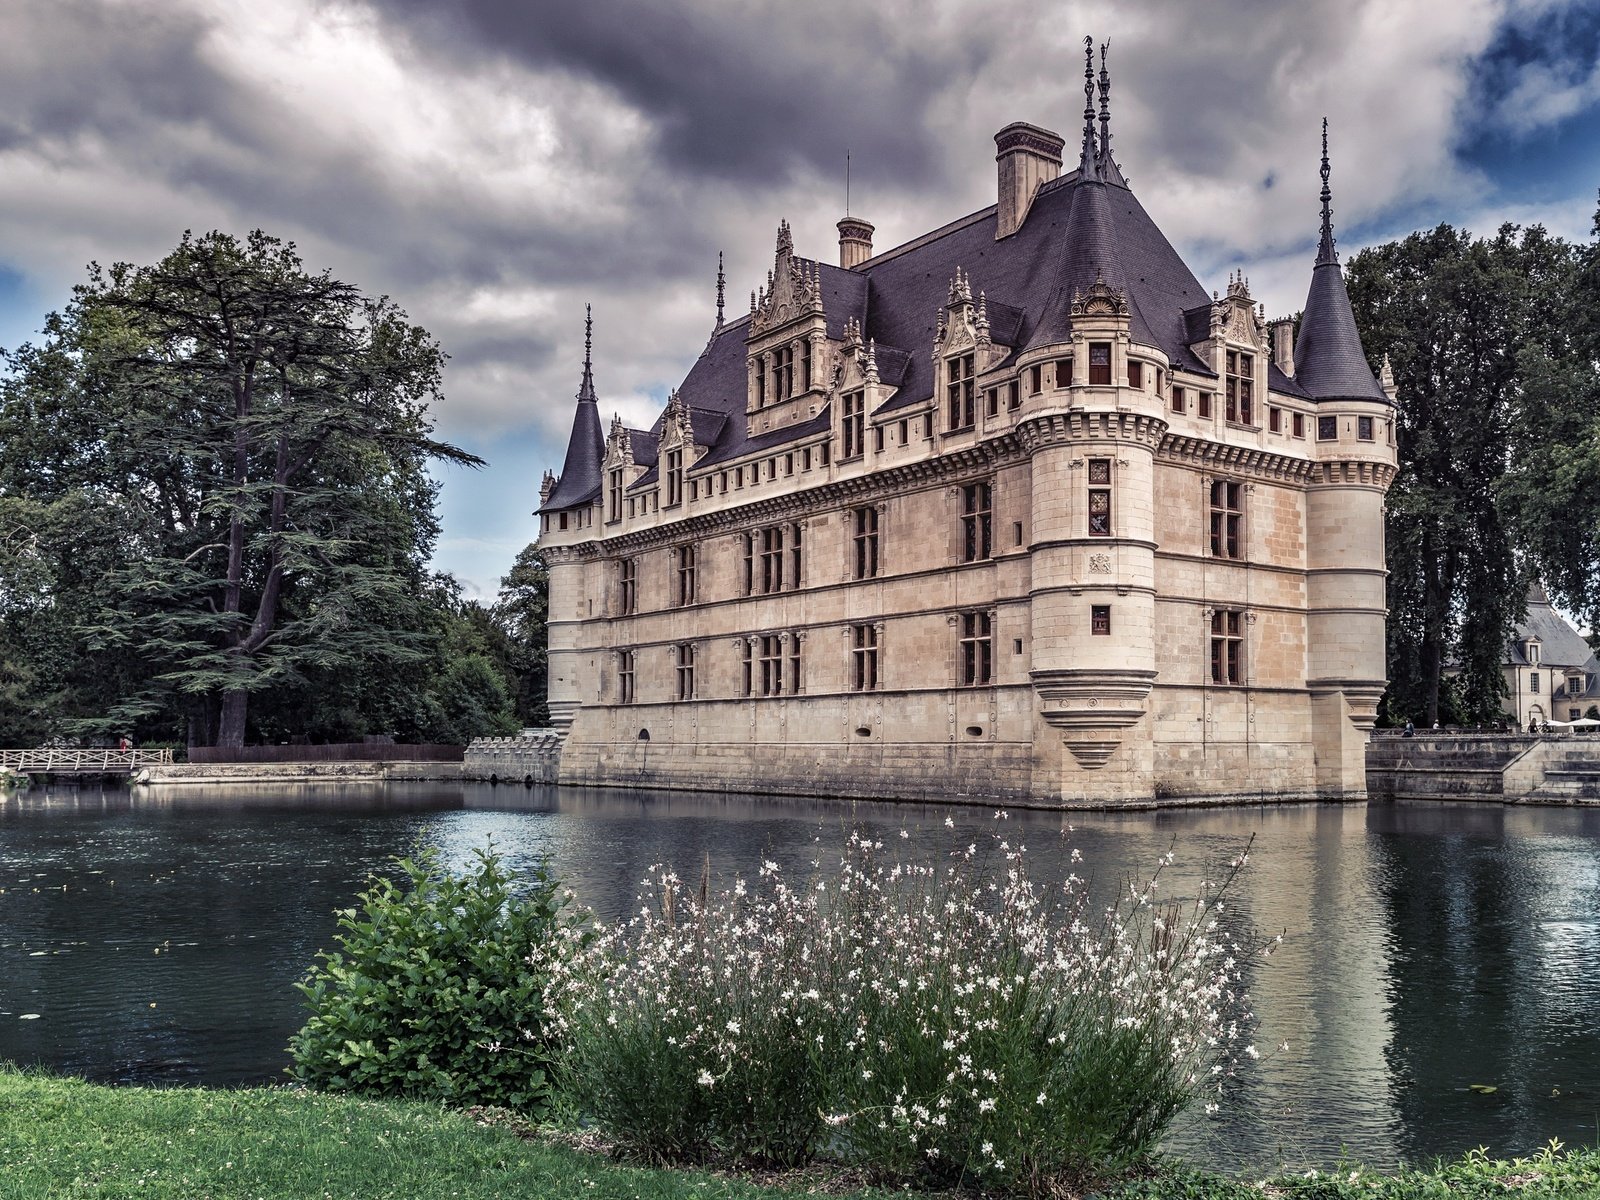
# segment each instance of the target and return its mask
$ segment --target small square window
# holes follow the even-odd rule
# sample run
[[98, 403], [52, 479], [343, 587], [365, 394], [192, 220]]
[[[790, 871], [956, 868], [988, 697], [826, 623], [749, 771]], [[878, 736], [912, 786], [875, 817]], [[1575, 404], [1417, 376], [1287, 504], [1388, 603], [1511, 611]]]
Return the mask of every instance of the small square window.
[[1319, 441], [1332, 440], [1337, 439], [1337, 418], [1333, 416], [1319, 416], [1317, 420], [1317, 437]]

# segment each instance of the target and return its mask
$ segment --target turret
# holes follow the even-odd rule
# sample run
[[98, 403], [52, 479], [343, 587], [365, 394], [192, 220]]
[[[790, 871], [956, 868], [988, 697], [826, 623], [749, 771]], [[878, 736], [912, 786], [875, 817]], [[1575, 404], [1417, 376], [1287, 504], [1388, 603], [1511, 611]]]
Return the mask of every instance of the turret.
[[1386, 684], [1384, 498], [1395, 471], [1391, 399], [1365, 359], [1335, 248], [1332, 226], [1326, 120], [1323, 129], [1321, 238], [1294, 355], [1295, 381], [1319, 402], [1312, 427], [1317, 464], [1306, 499], [1308, 687], [1311, 691], [1319, 793], [1355, 797], [1365, 794], [1364, 757], [1366, 736]]

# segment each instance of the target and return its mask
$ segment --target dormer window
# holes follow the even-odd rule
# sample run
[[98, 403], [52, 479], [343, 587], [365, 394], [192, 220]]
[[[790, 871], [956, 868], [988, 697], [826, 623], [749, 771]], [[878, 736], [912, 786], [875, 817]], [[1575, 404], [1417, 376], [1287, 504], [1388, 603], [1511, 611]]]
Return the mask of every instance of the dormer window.
[[845, 394], [842, 399], [841, 460], [847, 460], [864, 454], [864, 391], [853, 391]]
[[623, 476], [622, 468], [614, 468], [608, 472], [608, 520], [613, 523], [621, 520]]
[[798, 391], [802, 393], [810, 390], [812, 381], [811, 356], [811, 347], [808, 339], [800, 342], [799, 369], [799, 387]]
[[1111, 343], [1091, 343], [1089, 349], [1088, 383], [1092, 385], [1111, 385]]
[[1253, 425], [1254, 355], [1230, 349], [1226, 355], [1226, 419], [1230, 422], [1245, 425]]
[[768, 357], [762, 354], [757, 360], [759, 368], [755, 374], [755, 405], [758, 409], [764, 407], [767, 401]]
[[1540, 662], [1540, 642], [1535, 639], [1528, 639], [1525, 643], [1525, 651], [1527, 659], [1529, 663], [1535, 665]]
[[975, 423], [974, 355], [970, 353], [953, 357], [947, 360], [947, 378], [948, 428], [953, 431], [972, 427]]
[[774, 403], [780, 403], [793, 395], [794, 373], [794, 353], [791, 347], [782, 347], [773, 352], [772, 359], [772, 369], [773, 377], [772, 398]]
[[667, 504], [670, 507], [681, 504], [683, 496], [683, 461], [684, 457], [682, 449], [673, 449], [666, 452], [666, 464]]

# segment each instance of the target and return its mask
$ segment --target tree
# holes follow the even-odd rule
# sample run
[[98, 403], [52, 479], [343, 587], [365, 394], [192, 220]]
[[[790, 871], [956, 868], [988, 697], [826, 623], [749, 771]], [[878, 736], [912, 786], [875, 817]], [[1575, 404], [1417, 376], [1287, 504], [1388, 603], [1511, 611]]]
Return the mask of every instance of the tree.
[[517, 557], [510, 572], [502, 578], [500, 592], [491, 613], [495, 622], [504, 632], [512, 649], [510, 665], [517, 680], [516, 713], [529, 726], [548, 726], [547, 689], [548, 678], [547, 627], [549, 603], [549, 569], [535, 545], [528, 545]]
[[381, 618], [411, 612], [437, 532], [429, 459], [480, 466], [480, 459], [432, 437], [427, 406], [438, 399], [443, 351], [387, 298], [370, 298], [325, 272], [308, 274], [293, 247], [257, 231], [242, 243], [225, 234], [189, 235], [155, 266], [93, 266], [64, 312], [47, 320], [45, 343], [7, 355], [10, 375], [0, 386], [0, 496], [100, 506], [114, 513], [121, 555], [94, 592], [97, 603], [74, 627], [91, 655], [132, 656], [149, 667], [98, 719], [80, 714], [80, 727], [105, 730], [182, 708], [190, 742], [243, 745], [251, 695], [383, 661], [421, 660], [430, 652], [425, 632]]
[[[1486, 719], [1497, 713], [1503, 684], [1500, 668], [1507, 639], [1522, 611], [1526, 566], [1518, 557], [1517, 530], [1502, 498], [1503, 483], [1526, 433], [1521, 401], [1530, 355], [1544, 353], [1563, 360], [1571, 351], [1565, 304], [1574, 262], [1571, 246], [1541, 229], [1505, 225], [1489, 240], [1444, 226], [1356, 254], [1348, 264], [1349, 292], [1365, 346], [1389, 352], [1400, 393], [1397, 428], [1401, 469], [1388, 497], [1390, 713], [1420, 714], [1428, 724], [1441, 718]], [[1447, 665], [1458, 672], [1454, 688], [1444, 686]]]
[[1518, 423], [1523, 435], [1513, 447], [1511, 467], [1501, 489], [1501, 499], [1515, 523], [1531, 567], [1543, 581], [1551, 598], [1594, 629], [1600, 629], [1600, 212], [1596, 213], [1593, 242], [1576, 252], [1576, 263], [1567, 294], [1550, 298], [1554, 318], [1564, 322], [1571, 343], [1557, 352], [1541, 344], [1527, 347], [1520, 362], [1525, 385], [1519, 400]]

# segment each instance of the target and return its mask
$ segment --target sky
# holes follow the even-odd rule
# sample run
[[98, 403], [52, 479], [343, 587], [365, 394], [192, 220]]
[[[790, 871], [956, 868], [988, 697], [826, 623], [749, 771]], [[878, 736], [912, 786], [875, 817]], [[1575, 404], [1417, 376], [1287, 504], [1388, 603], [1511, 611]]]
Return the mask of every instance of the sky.
[[1113, 150], [1140, 201], [1206, 285], [1220, 289], [1241, 268], [1273, 317], [1302, 307], [1317, 239], [1321, 118], [1329, 118], [1335, 222], [1340, 256], [1445, 221], [1485, 234], [1508, 220], [1587, 240], [1600, 184], [1600, 7], [1591, 0], [816, 0], [591, 0], [583, 5], [520, 0], [0, 0], [0, 347], [28, 341], [93, 262], [155, 262], [188, 230], [265, 231], [296, 243], [307, 265], [396, 300], [449, 354], [437, 433], [489, 460], [483, 470], [440, 469], [442, 533], [434, 564], [486, 599], [535, 532], [540, 477], [561, 465], [581, 371], [584, 304], [594, 304], [595, 377], [603, 414], [647, 426], [701, 350], [714, 324], [717, 253], [725, 252], [730, 317], [741, 315], [770, 265], [778, 220], [790, 221], [798, 253], [835, 262], [850, 157], [850, 212], [874, 222], [880, 252], [995, 201], [994, 132], [1017, 119], [1056, 129], [1073, 145], [1082, 107], [1082, 37], [1110, 41]]

